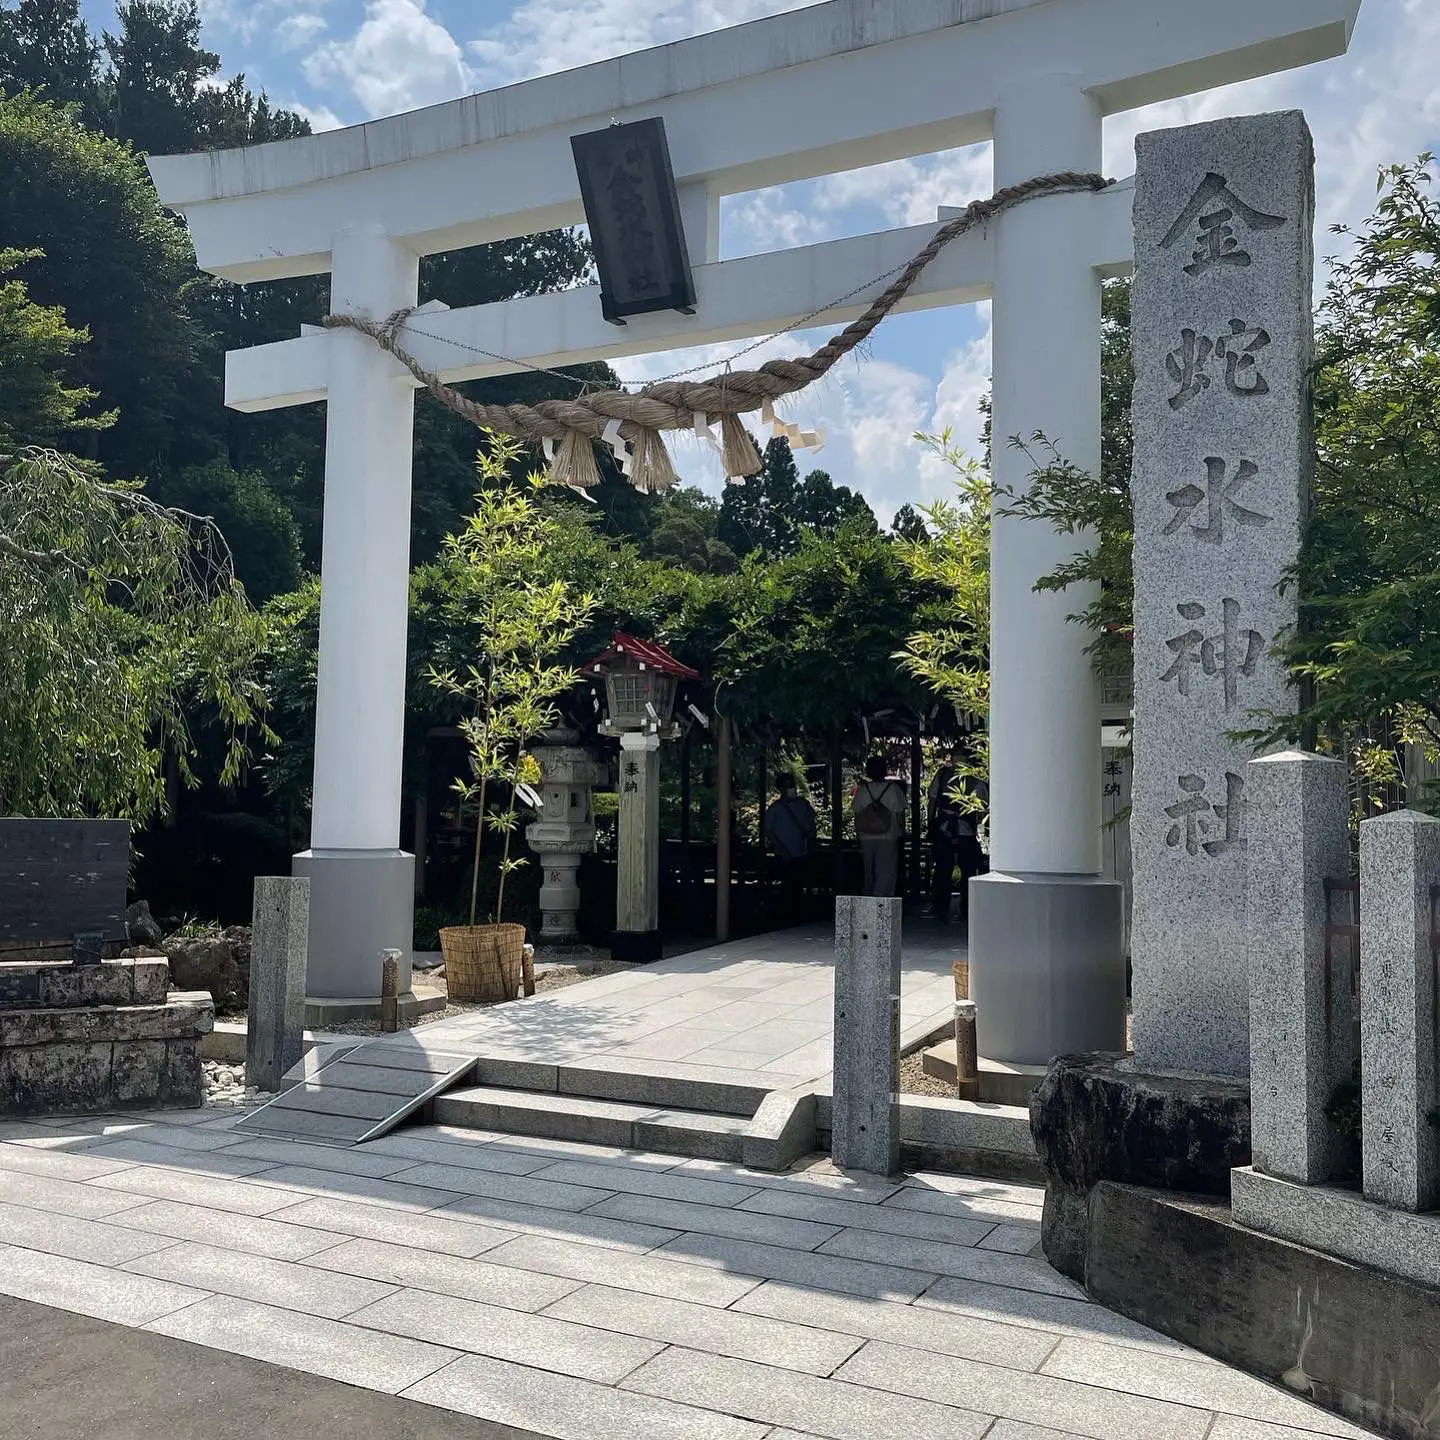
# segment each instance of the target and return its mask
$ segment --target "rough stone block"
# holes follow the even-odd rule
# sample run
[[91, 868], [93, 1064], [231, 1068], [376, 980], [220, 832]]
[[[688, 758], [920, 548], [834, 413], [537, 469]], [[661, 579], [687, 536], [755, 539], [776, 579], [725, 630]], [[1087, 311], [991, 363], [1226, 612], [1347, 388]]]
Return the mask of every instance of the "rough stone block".
[[169, 963], [162, 957], [152, 958], [137, 958], [130, 962], [133, 967], [133, 1003], [141, 1005], [161, 1005], [166, 1003], [169, 984]]
[[253, 920], [246, 1055], [247, 1081], [265, 1091], [277, 1091], [285, 1074], [304, 1054], [305, 990], [309, 919], [310, 880], [303, 877], [257, 877], [254, 886]]
[[1247, 776], [1251, 747], [1232, 738], [1257, 712], [1288, 713], [1296, 698], [1272, 644], [1297, 618], [1296, 588], [1280, 583], [1297, 556], [1313, 461], [1308, 399], [1312, 349], [1313, 147], [1303, 114], [1285, 111], [1144, 134], [1137, 141], [1134, 286], [1135, 756], [1130, 833], [1133, 857], [1133, 1037], [1142, 1067], [1245, 1076], [1250, 1061], [1245, 923]]
[[204, 1100], [204, 1076], [198, 1038], [167, 1041], [165, 1062], [160, 1093], [157, 1097], [157, 1103], [188, 1107], [200, 1106]]
[[1440, 1130], [1428, 1119], [1438, 1102], [1436, 1074], [1436, 971], [1434, 931], [1437, 915], [1436, 887], [1440, 885], [1440, 821], [1417, 812], [1403, 811], [1364, 821], [1360, 826], [1361, 938], [1362, 1162], [1366, 1197], [1413, 1212], [1440, 1205]]
[[836, 898], [834, 985], [834, 1054], [831, 1116], [832, 1155], [837, 1166], [888, 1175], [898, 1167], [900, 1136], [896, 1104], [899, 1081], [901, 902], [896, 898], [842, 896]]
[[120, 1042], [112, 1047], [111, 1101], [117, 1105], [128, 1106], [154, 1104], [165, 1088], [164, 1082], [167, 1046], [164, 1040]]
[[1336, 1176], [1343, 1164], [1342, 1140], [1324, 1113], [1336, 1086], [1354, 1076], [1353, 1013], [1348, 965], [1327, 976], [1325, 880], [1350, 876], [1348, 777], [1343, 762], [1311, 754], [1288, 752], [1248, 762], [1247, 779], [1249, 829], [1246, 898], [1250, 994], [1252, 1149], [1256, 1169], [1310, 1184]]
[[112, 1047], [109, 1042], [93, 1043], [62, 1043], [0, 1047], [0, 1113], [21, 1114], [89, 1112], [106, 1108], [110, 1101]]

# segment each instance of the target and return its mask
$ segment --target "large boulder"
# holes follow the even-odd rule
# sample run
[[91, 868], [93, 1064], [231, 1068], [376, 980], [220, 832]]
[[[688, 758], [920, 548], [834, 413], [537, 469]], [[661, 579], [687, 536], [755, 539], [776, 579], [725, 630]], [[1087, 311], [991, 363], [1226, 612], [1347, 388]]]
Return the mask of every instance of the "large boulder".
[[180, 991], [209, 991], [217, 1010], [231, 1010], [244, 1007], [248, 1002], [248, 993], [241, 983], [241, 976], [231, 943], [222, 937], [188, 938], [170, 936], [164, 942], [163, 948], [169, 962], [171, 984]]

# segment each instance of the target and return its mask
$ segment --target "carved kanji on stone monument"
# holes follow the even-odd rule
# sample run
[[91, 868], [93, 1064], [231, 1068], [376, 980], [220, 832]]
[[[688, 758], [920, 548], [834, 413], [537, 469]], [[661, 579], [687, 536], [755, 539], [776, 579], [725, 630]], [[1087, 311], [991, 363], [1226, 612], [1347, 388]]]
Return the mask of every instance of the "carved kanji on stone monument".
[[1135, 759], [1132, 794], [1134, 1043], [1141, 1064], [1242, 1075], [1249, 1064], [1248, 989], [1245, 965], [1245, 767], [1253, 748], [1236, 735], [1295, 705], [1275, 644], [1295, 622], [1295, 593], [1281, 583], [1296, 558], [1309, 477], [1308, 371], [1310, 366], [1313, 193], [1311, 140], [1302, 115], [1288, 112], [1143, 135], [1137, 141], [1136, 272], [1134, 285]]

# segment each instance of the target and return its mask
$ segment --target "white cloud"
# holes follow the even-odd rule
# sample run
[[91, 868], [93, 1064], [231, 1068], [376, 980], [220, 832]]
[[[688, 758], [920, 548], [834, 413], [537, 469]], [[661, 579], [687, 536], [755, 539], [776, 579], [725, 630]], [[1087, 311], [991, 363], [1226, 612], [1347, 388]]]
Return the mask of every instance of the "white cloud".
[[312, 131], [316, 133], [341, 128], [345, 122], [332, 110], [325, 105], [313, 106], [291, 101], [285, 108], [292, 110], [310, 123]]
[[800, 7], [812, 0], [651, 0], [640, 5], [633, 0], [523, 0], [505, 21], [488, 28], [467, 47], [487, 87], [579, 66]]
[[291, 51], [301, 48], [317, 38], [326, 28], [327, 23], [323, 15], [313, 11], [303, 11], [287, 16], [275, 29], [276, 42], [282, 50]]
[[474, 89], [474, 77], [456, 40], [442, 24], [426, 12], [424, 0], [367, 0], [364, 22], [350, 39], [332, 41], [310, 53], [302, 66], [308, 80], [321, 87], [345, 84], [371, 117], [385, 116], [456, 97]]
[[832, 212], [859, 206], [878, 211], [880, 220], [887, 226], [908, 226], [935, 222], [938, 206], [963, 205], [990, 192], [992, 185], [991, 146], [986, 143], [931, 155], [904, 159], [824, 177], [815, 183], [820, 204]]

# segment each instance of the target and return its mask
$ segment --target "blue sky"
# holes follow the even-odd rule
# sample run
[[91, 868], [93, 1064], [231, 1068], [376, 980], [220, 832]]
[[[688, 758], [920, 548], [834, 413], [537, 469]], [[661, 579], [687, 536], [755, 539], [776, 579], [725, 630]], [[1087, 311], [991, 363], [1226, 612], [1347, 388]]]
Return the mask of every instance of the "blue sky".
[[[201, 0], [206, 42], [221, 55], [227, 76], [241, 70], [276, 102], [305, 112], [317, 129], [354, 123], [794, 8], [793, 0], [291, 0]], [[1440, 0], [1365, 0], [1348, 57], [1111, 119], [1106, 125], [1106, 173], [1121, 177], [1133, 171], [1133, 137], [1141, 129], [1294, 106], [1305, 109], [1316, 137], [1321, 255], [1332, 253], [1343, 243], [1325, 232], [1329, 224], [1362, 222], [1374, 201], [1376, 167], [1440, 147]], [[862, 490], [884, 520], [902, 502], [934, 498], [945, 490], [945, 476], [910, 439], [912, 431], [952, 427], [959, 441], [971, 446], [978, 431], [977, 401], [988, 385], [988, 316], [983, 306], [890, 318], [867, 347], [792, 404], [788, 418], [827, 431], [825, 451], [801, 459]], [[989, 147], [980, 146], [728, 198], [722, 211], [722, 254], [725, 258], [935, 219], [937, 205], [962, 204], [990, 189]], [[716, 491], [721, 477], [699, 449], [681, 440], [675, 457], [683, 476]], [[705, 355], [673, 354], [618, 365], [627, 381], [670, 371]], [[96, 27], [114, 23], [111, 0], [85, 0], [85, 13]]]

